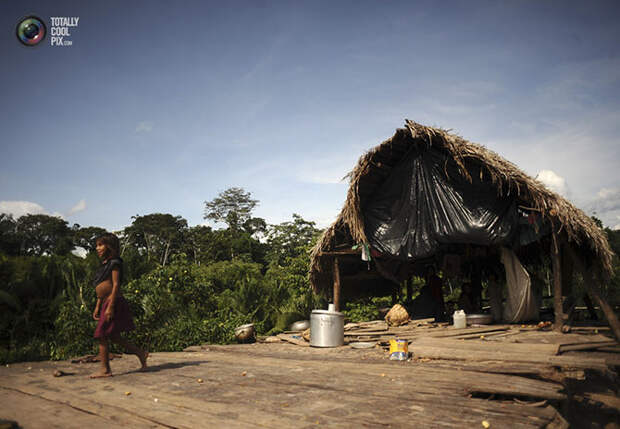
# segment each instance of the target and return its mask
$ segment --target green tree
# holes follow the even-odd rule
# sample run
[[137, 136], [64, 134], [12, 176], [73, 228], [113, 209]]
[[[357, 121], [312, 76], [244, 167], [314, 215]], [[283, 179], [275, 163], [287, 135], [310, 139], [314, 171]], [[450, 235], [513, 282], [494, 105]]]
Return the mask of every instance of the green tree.
[[143, 216], [137, 215], [132, 217], [133, 221], [131, 226], [127, 227], [123, 230], [123, 243], [132, 246], [140, 251], [144, 251], [148, 259], [152, 259], [158, 261], [162, 266], [166, 264], [171, 254], [178, 251], [182, 248], [184, 236], [188, 228], [187, 221], [180, 216], [175, 216], [168, 214], [155, 213]]
[[226, 223], [230, 229], [238, 230], [251, 219], [252, 212], [258, 203], [258, 200], [251, 199], [251, 192], [246, 192], [243, 188], [231, 187], [222, 192], [215, 198], [211, 201], [205, 201], [205, 207], [204, 218], [217, 222]]
[[89, 227], [82, 227], [78, 224], [75, 224], [72, 229], [73, 229], [73, 233], [74, 245], [80, 247], [84, 248], [88, 253], [95, 251], [95, 239], [108, 231], [103, 228], [93, 226]]
[[224, 223], [229, 227], [224, 230], [215, 230], [212, 236], [213, 244], [211, 251], [215, 261], [238, 259], [248, 262], [264, 263], [265, 245], [255, 238], [266, 232], [267, 225], [263, 218], [252, 217], [252, 212], [259, 201], [252, 199], [250, 193], [241, 188], [232, 187], [222, 192], [214, 199], [205, 203], [205, 211], [204, 218], [217, 222]]
[[17, 231], [17, 221], [9, 214], [2, 213], [0, 216], [0, 251], [7, 255], [18, 255], [20, 248], [20, 240]]
[[271, 225], [268, 231], [267, 237], [268, 251], [267, 259], [271, 262], [280, 265], [284, 264], [286, 258], [296, 258], [304, 253], [309, 244], [317, 237], [321, 231], [316, 228], [315, 222], [305, 220], [299, 215], [294, 213], [292, 221], [283, 222], [277, 225]]
[[41, 214], [32, 215], [28, 214], [17, 219], [16, 233], [20, 242], [20, 254], [39, 256], [45, 254], [67, 255], [74, 248], [73, 241], [73, 233], [66, 221], [58, 217]]
[[198, 225], [188, 229], [185, 236], [184, 249], [184, 253], [188, 255], [193, 260], [195, 264], [199, 265], [203, 262], [213, 260], [210, 256], [214, 247], [213, 232], [212, 228], [204, 225]]

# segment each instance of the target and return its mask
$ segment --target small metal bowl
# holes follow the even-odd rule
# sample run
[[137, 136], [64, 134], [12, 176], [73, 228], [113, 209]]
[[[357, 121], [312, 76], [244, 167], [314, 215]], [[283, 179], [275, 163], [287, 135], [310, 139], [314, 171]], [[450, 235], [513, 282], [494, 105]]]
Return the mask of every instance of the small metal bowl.
[[255, 332], [254, 323], [249, 323], [251, 324], [247, 324], [237, 327], [234, 332], [237, 339], [237, 340], [242, 341], [246, 341], [250, 340], [254, 338]]
[[466, 314], [467, 325], [484, 325], [491, 324], [493, 321], [493, 316], [490, 314], [468, 314], [467, 316]]
[[300, 321], [295, 322], [289, 326], [289, 331], [304, 331], [309, 328], [310, 328], [310, 322], [307, 320], [302, 320]]

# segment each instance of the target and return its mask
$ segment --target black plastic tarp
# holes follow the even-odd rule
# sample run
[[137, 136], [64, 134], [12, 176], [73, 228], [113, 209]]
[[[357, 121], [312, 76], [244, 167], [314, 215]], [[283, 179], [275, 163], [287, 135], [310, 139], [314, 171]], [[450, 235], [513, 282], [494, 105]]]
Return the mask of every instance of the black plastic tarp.
[[472, 183], [459, 173], [453, 159], [434, 149], [423, 150], [413, 150], [396, 165], [385, 180], [363, 204], [363, 210], [367, 236], [372, 247], [383, 253], [402, 259], [419, 259], [433, 256], [442, 244], [506, 245], [512, 241], [517, 230], [518, 214], [515, 200], [511, 197], [498, 197], [496, 186], [479, 178], [479, 166], [471, 170]]

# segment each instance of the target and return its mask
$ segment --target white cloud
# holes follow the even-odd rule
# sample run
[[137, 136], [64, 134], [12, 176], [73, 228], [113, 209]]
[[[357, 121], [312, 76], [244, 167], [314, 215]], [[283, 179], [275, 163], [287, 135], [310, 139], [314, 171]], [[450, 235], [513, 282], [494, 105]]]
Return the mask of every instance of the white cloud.
[[329, 227], [336, 220], [337, 216], [338, 213], [334, 213], [331, 215], [320, 215], [312, 217], [311, 218], [310, 220], [315, 222], [317, 228], [322, 229]]
[[14, 218], [18, 218], [24, 215], [29, 214], [47, 214], [44, 208], [38, 204], [33, 202], [25, 201], [0, 201], [0, 213], [11, 214]]
[[83, 199], [82, 199], [68, 211], [67, 216], [70, 216], [81, 211], [84, 211], [86, 208], [86, 201]]
[[556, 173], [551, 170], [542, 170], [537, 173], [536, 179], [543, 183], [548, 189], [561, 195], [567, 197], [569, 192], [567, 184], [565, 179]]
[[36, 203], [27, 201], [0, 201], [0, 213], [10, 214], [16, 219], [24, 215], [31, 214], [44, 214], [60, 218], [64, 218], [63, 214], [56, 212], [49, 212], [40, 205]]
[[603, 188], [596, 194], [596, 200], [603, 209], [608, 210], [620, 209], [620, 188]]
[[143, 132], [147, 133], [152, 131], [153, 127], [153, 122], [149, 121], [142, 121], [137, 124], [135, 131], [137, 133]]
[[620, 188], [601, 188], [598, 192], [593, 200], [586, 206], [586, 210], [589, 214], [593, 214], [601, 220], [605, 226], [613, 225], [612, 229], [620, 229]]

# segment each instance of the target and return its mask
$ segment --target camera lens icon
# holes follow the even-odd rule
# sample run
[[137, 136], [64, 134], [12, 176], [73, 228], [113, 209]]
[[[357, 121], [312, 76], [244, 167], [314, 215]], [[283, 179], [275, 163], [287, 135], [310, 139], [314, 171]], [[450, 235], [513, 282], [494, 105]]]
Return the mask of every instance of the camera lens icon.
[[21, 20], [17, 25], [16, 32], [17, 37], [20, 42], [27, 46], [33, 46], [38, 44], [45, 39], [46, 31], [46, 27], [42, 20], [34, 16], [30, 16]]

